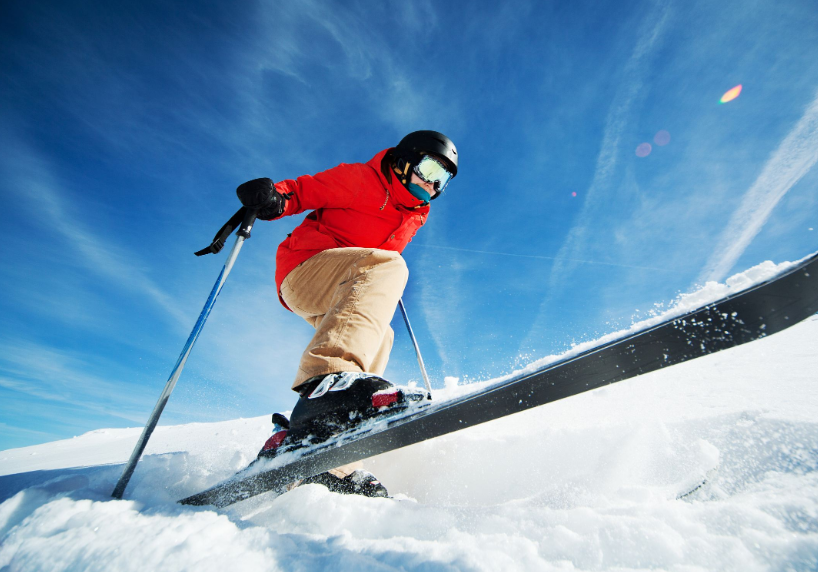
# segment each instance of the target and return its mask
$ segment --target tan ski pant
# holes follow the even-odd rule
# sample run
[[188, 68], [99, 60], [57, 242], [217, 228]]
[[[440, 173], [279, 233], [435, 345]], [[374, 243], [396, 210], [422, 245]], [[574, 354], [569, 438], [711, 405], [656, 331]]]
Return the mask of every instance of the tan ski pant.
[[293, 387], [294, 391], [308, 379], [319, 375], [345, 371], [383, 374], [392, 348], [394, 333], [389, 325], [408, 279], [408, 269], [400, 254], [393, 251], [368, 248], [338, 248], [324, 251], [310, 258], [288, 274], [281, 286], [281, 296], [292, 311], [306, 320], [316, 331], [302, 357]]

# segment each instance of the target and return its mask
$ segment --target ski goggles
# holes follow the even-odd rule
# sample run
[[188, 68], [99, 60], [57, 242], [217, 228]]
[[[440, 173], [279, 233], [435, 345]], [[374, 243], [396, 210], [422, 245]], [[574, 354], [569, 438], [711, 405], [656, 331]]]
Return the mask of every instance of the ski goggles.
[[414, 172], [419, 178], [425, 182], [433, 185], [435, 190], [439, 193], [443, 192], [451, 179], [454, 178], [452, 174], [441, 162], [429, 155], [424, 155], [420, 161], [414, 168]]

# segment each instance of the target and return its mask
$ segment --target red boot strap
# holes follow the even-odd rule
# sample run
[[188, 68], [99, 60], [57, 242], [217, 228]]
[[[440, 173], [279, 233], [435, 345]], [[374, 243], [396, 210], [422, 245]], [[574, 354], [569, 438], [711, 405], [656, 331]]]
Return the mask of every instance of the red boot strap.
[[278, 432], [274, 434], [267, 440], [262, 449], [262, 451], [267, 451], [279, 447], [287, 435], [288, 431], [284, 430]]
[[376, 393], [372, 395], [372, 403], [374, 408], [386, 407], [395, 403], [399, 401], [400, 394], [398, 390], [395, 390], [391, 392]]

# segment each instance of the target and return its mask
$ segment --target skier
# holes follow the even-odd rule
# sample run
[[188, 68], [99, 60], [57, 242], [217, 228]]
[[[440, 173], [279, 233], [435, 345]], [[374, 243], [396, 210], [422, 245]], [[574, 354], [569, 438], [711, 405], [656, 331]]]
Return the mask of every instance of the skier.
[[[399, 388], [382, 378], [393, 342], [393, 331], [389, 325], [409, 276], [401, 252], [427, 219], [430, 201], [440, 196], [458, 170], [458, 153], [449, 137], [434, 131], [416, 131], [403, 138], [396, 147], [381, 151], [367, 163], [343, 164], [315, 175], [275, 183], [266, 177], [241, 184], [236, 191], [244, 207], [258, 209], [258, 218], [267, 221], [312, 210], [277, 249], [275, 281], [281, 303], [315, 328], [315, 334], [302, 356], [292, 389], [300, 395], [289, 420], [279, 414], [274, 415], [274, 433], [259, 453], [259, 458], [273, 457], [281, 445], [299, 443], [306, 439], [319, 443], [389, 408], [400, 407], [424, 395]], [[386, 489], [357, 462], [302, 481], [325, 484], [332, 491], [386, 497]]]

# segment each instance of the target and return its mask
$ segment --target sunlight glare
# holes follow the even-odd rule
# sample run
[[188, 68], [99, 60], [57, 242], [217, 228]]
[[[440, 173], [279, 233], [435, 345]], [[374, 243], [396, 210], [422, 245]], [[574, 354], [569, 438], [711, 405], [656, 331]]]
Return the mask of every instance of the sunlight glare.
[[636, 151], [636, 155], [641, 158], [647, 157], [652, 151], [652, 146], [648, 143], [644, 142], [637, 146]]
[[719, 102], [721, 104], [726, 103], [735, 99], [740, 95], [743, 85], [739, 84], [725, 93], [722, 97]]
[[654, 137], [654, 141], [656, 145], [661, 146], [667, 145], [671, 139], [670, 133], [666, 130], [659, 130]]

